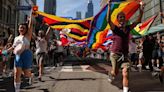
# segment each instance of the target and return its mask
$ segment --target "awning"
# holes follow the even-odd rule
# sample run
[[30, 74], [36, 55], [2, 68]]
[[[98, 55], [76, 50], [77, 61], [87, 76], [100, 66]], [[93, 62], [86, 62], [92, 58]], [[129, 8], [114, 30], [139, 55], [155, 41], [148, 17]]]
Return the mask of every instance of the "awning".
[[148, 34], [152, 34], [158, 32], [162, 32], [163, 31], [164, 33], [164, 24], [159, 24], [159, 25], [151, 27], [148, 31]]
[[[164, 34], [164, 24], [159, 24], [159, 25], [151, 27], [150, 28], [147, 33], [146, 35], [150, 34], [154, 34], [158, 32], [163, 32]], [[135, 39], [142, 37], [140, 36], [134, 35], [133, 38], [137, 38]]]

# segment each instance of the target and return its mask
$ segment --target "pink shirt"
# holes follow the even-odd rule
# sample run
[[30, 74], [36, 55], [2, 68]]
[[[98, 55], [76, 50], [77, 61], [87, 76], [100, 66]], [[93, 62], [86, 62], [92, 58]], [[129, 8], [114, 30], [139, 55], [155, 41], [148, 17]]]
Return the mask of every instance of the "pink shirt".
[[111, 48], [111, 52], [114, 53], [121, 53], [127, 55], [128, 53], [129, 47], [129, 43], [128, 45], [129, 41], [130, 27], [128, 26], [126, 26], [126, 32], [123, 32], [123, 30], [120, 30], [116, 25], [115, 28], [113, 31], [113, 38], [112, 36], [113, 43]]

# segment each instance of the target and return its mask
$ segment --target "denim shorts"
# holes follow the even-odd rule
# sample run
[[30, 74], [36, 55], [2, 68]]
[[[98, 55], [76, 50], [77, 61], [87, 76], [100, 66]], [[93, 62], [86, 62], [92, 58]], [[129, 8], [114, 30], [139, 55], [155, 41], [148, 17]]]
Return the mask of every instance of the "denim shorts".
[[15, 61], [14, 59], [15, 67], [19, 67], [23, 69], [31, 69], [32, 67], [32, 62], [33, 58], [32, 55], [32, 51], [30, 50], [26, 50], [22, 52], [21, 55], [15, 55]]

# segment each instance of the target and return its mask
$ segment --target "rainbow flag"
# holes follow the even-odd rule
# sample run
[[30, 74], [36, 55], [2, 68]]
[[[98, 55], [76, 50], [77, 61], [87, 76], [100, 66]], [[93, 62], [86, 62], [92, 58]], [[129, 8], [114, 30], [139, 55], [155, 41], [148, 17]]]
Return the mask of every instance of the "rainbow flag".
[[67, 31], [67, 35], [73, 39], [77, 41], [86, 41], [87, 36], [89, 31], [90, 25], [91, 20], [93, 19], [92, 17], [90, 18], [85, 19], [81, 20], [72, 20], [64, 18], [59, 17], [54, 15], [48, 14], [38, 11], [36, 11], [37, 16], [37, 20], [42, 23], [46, 23], [54, 29], [57, 30], [61, 31], [61, 30], [65, 29], [69, 29], [72, 31], [68, 32]]
[[[100, 12], [94, 17], [92, 23], [91, 22], [91, 27], [89, 32], [87, 40], [88, 46], [90, 48], [95, 49], [102, 45], [107, 39], [106, 36], [110, 27], [107, 22], [106, 19], [107, 12], [108, 10], [108, 6], [106, 6], [108, 5], [104, 6]], [[140, 6], [138, 2], [134, 1], [130, 1], [132, 2], [113, 2], [112, 1], [110, 10], [111, 12], [111, 19], [114, 24], [115, 22], [115, 25], [118, 25], [117, 18], [116, 18], [119, 12], [124, 12], [126, 16], [126, 20], [129, 20], [134, 13], [138, 10], [139, 6]]]
[[[106, 17], [108, 9], [108, 6], [107, 5], [102, 9], [101, 10], [94, 18], [91, 24], [90, 32], [89, 32], [87, 41], [88, 43], [88, 47], [90, 48], [94, 48], [92, 47], [93, 43], [94, 43], [99, 40], [99, 41], [96, 45], [99, 43], [100, 43], [100, 39], [99, 39], [101, 35], [99, 34], [104, 34], [104, 32], [103, 32], [105, 29], [107, 25]], [[103, 38], [102, 36], [101, 38]]]
[[155, 15], [153, 16], [144, 22], [139, 24], [132, 30], [131, 31], [132, 36], [133, 35], [142, 36], [149, 34], [147, 33], [149, 29], [154, 21], [156, 19], [157, 15]]
[[128, 2], [127, 1], [123, 2], [111, 3], [111, 7], [110, 5], [111, 9], [110, 12], [111, 10], [111, 19], [114, 24], [118, 25], [117, 16], [119, 12], [124, 12], [126, 16], [126, 20], [129, 20], [132, 16], [138, 9], [140, 5], [139, 4], [139, 3], [135, 1], [132, 1]]

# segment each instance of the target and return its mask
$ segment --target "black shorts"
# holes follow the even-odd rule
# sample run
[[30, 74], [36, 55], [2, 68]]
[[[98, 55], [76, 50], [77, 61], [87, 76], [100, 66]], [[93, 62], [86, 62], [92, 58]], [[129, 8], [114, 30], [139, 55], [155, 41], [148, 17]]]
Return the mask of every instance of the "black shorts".
[[44, 52], [40, 53], [39, 52], [36, 56], [37, 65], [38, 64], [44, 64], [46, 59], [46, 53]]

